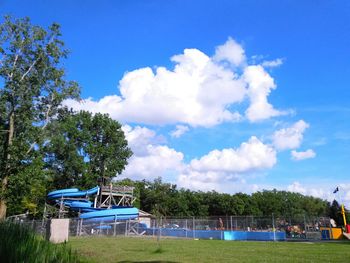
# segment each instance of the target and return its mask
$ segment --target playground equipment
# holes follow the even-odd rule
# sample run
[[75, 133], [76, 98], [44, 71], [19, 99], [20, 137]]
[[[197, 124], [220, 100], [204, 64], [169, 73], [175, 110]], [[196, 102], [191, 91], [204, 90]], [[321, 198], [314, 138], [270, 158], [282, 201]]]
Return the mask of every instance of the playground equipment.
[[99, 228], [101, 228], [101, 223], [108, 224], [117, 224], [117, 222], [128, 220], [129, 225], [138, 223], [139, 210], [131, 205], [135, 200], [133, 193], [133, 187], [123, 186], [111, 186], [99, 186], [83, 191], [75, 188], [56, 190], [49, 193], [48, 192], [44, 215], [45, 218], [64, 218], [71, 214], [78, 214], [81, 226], [83, 225], [83, 221], [93, 224], [99, 223]]

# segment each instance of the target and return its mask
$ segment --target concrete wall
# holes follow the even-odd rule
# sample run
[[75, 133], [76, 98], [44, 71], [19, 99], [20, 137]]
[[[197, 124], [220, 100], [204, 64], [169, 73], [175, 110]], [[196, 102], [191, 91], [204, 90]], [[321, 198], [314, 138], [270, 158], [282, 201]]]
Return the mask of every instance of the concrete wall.
[[61, 243], [67, 241], [68, 241], [69, 231], [69, 219], [52, 219], [47, 223], [46, 239], [53, 243]]

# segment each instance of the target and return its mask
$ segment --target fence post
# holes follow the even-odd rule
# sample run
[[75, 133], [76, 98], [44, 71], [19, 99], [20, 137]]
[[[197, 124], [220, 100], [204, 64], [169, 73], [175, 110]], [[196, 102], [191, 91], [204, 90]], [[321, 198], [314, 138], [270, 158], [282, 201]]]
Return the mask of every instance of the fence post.
[[187, 231], [188, 231], [187, 219], [185, 219], [185, 234], [187, 239], [187, 233], [188, 235]]
[[195, 238], [195, 217], [193, 217], [193, 238]]
[[83, 219], [81, 219], [79, 223], [80, 224], [79, 227], [79, 236], [81, 236], [82, 228], [83, 223]]
[[161, 237], [161, 230], [163, 227], [163, 218], [161, 215], [160, 222], [160, 224], [159, 231]]
[[114, 218], [114, 231], [113, 235], [116, 236], [116, 225], [117, 219], [117, 215], [115, 215]]
[[306, 217], [304, 212], [304, 226], [305, 240], [307, 238], [307, 234], [306, 225]]
[[80, 220], [79, 219], [74, 221], [76, 222], [75, 226], [76, 224], [76, 236], [80, 235], [79, 234], [79, 228]]
[[232, 220], [232, 216], [230, 216], [230, 228], [232, 232], [233, 230], [233, 225], [232, 222], [233, 224]]
[[273, 232], [273, 236], [275, 242], [276, 240], [276, 236], [275, 229], [276, 231], [275, 226], [274, 213], [272, 213], [272, 220]]
[[101, 235], [102, 225], [102, 221], [100, 221], [99, 228], [99, 235]]

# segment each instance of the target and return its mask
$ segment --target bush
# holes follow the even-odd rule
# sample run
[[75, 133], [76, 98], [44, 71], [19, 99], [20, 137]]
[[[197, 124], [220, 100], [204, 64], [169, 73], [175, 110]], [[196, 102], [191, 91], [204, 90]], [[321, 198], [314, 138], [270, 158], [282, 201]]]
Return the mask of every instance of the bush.
[[74, 262], [80, 262], [76, 254], [66, 244], [60, 245], [55, 245], [45, 240], [41, 237], [37, 235], [29, 228], [13, 223], [4, 221], [0, 223], [0, 262], [17, 263], [23, 262], [27, 263], [38, 262], [38, 263], [61, 262], [67, 263]]

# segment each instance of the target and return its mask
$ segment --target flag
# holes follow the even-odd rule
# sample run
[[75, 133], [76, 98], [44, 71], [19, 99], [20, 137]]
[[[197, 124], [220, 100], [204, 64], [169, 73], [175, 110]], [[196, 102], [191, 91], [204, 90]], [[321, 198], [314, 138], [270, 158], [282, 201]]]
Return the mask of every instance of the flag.
[[333, 192], [334, 194], [338, 192], [339, 190], [339, 188], [337, 186], [336, 188]]

